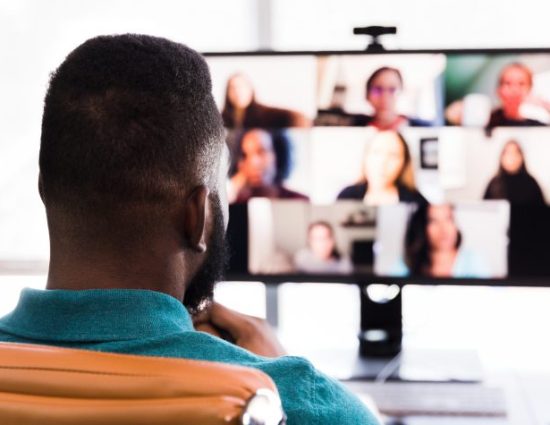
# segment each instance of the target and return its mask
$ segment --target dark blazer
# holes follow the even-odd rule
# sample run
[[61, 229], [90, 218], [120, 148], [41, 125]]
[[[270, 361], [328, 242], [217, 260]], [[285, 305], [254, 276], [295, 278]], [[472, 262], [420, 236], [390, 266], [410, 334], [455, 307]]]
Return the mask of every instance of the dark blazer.
[[545, 124], [539, 121], [532, 119], [527, 118], [520, 120], [514, 120], [506, 117], [502, 109], [498, 108], [492, 112], [487, 128], [492, 128], [501, 126], [505, 127], [516, 126], [520, 127], [535, 126], [545, 126]]
[[[372, 116], [360, 114], [357, 114], [353, 116], [352, 122], [351, 126], [366, 126], [370, 125], [373, 121], [374, 117]], [[416, 118], [405, 117], [408, 121], [408, 126], [413, 127], [430, 127], [434, 125], [432, 122], [427, 121]]]
[[239, 192], [235, 201], [235, 203], [241, 203], [248, 202], [251, 198], [256, 197], [265, 197], [273, 199], [300, 200], [309, 201], [309, 198], [305, 195], [295, 191], [285, 188], [284, 186], [278, 185], [276, 188], [276, 193], [265, 192], [262, 188], [253, 188], [255, 189], [248, 188]]
[[[397, 184], [398, 196], [400, 202], [409, 203], [427, 204], [427, 200], [416, 190], [412, 190], [400, 184]], [[367, 192], [368, 185], [366, 182], [349, 186], [343, 189], [338, 195], [337, 199], [353, 199], [362, 200]]]
[[522, 173], [515, 175], [507, 175], [495, 176], [490, 182], [485, 191], [483, 199], [503, 199], [507, 200], [512, 204], [519, 204], [544, 205], [545, 201], [543, 193], [539, 185], [533, 176], [527, 173]]

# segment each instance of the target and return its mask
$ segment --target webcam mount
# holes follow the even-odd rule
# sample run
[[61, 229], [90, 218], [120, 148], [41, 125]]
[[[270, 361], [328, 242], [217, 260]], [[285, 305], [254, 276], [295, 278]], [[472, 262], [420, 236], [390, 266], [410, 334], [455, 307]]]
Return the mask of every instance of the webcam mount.
[[379, 37], [383, 35], [393, 34], [397, 34], [397, 27], [393, 26], [389, 27], [381, 26], [370, 26], [366, 27], [357, 27], [352, 30], [355, 35], [366, 35], [371, 38], [370, 42], [367, 46], [366, 51], [373, 52], [381, 52], [386, 50], [379, 41]]

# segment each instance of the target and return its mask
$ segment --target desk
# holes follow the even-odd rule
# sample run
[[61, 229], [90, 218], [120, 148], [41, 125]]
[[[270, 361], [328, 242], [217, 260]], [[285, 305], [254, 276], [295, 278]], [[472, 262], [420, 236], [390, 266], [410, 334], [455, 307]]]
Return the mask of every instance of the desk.
[[[506, 401], [508, 414], [507, 418], [467, 417], [449, 416], [413, 417], [403, 418], [399, 420], [386, 418], [386, 425], [510, 425], [550, 425], [550, 374], [519, 373], [508, 371], [484, 373], [483, 382], [486, 386], [502, 388]], [[349, 365], [354, 363], [355, 354], [348, 350], [336, 350], [332, 352], [323, 350], [323, 352], [302, 352], [298, 354], [310, 359], [314, 365], [326, 373], [333, 376], [344, 376], [350, 372]], [[349, 381], [345, 380], [344, 384], [361, 398], [368, 400], [368, 394], [364, 389], [364, 384], [360, 381]]]
[[[404, 347], [417, 349], [472, 350], [478, 353], [485, 383], [503, 388], [508, 406], [508, 417], [504, 419], [440, 417], [406, 419], [405, 425], [550, 425], [550, 349], [547, 326], [550, 321], [550, 290], [538, 288], [406, 287], [404, 295]], [[280, 287], [280, 336], [290, 353], [307, 357], [320, 369], [334, 376], [346, 376], [357, 357], [358, 299], [356, 288], [343, 285], [297, 284]], [[347, 383], [356, 394], [361, 394], [361, 383]]]

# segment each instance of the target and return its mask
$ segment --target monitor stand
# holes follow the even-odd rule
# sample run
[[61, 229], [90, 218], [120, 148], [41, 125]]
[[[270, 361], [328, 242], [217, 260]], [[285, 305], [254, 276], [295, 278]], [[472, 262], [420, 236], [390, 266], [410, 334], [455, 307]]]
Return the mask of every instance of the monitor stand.
[[392, 380], [418, 382], [482, 382], [483, 372], [477, 352], [472, 350], [444, 350], [408, 348], [403, 342], [402, 303], [402, 290], [396, 285], [361, 284], [360, 288], [361, 298], [361, 327], [356, 348], [337, 348], [313, 352], [307, 351], [300, 353], [312, 361], [315, 366], [327, 374], [341, 380], [376, 380], [381, 381]]
[[360, 284], [360, 331], [358, 336], [359, 340], [359, 353], [362, 358], [391, 358], [401, 353], [403, 334], [402, 309], [402, 292], [400, 287], [396, 285], [374, 284]]

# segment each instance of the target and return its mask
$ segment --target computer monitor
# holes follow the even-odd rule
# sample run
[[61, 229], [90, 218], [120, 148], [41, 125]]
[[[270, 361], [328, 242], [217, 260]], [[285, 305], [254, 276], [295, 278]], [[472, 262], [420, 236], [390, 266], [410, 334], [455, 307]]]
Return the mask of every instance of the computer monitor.
[[360, 283], [506, 285], [547, 285], [550, 280], [550, 212], [546, 206], [550, 196], [550, 50], [500, 50], [349, 52], [262, 52], [205, 54], [212, 74], [214, 94], [226, 125], [232, 163], [228, 184], [230, 207], [229, 237], [233, 253], [229, 275], [231, 279], [273, 282], [302, 281]]

